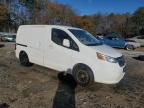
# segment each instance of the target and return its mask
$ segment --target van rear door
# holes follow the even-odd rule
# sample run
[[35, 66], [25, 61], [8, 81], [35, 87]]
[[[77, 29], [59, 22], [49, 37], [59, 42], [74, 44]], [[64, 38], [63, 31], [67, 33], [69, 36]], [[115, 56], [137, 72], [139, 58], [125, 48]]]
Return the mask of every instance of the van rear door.
[[43, 60], [44, 54], [44, 46], [45, 38], [47, 31], [46, 33], [46, 29], [45, 27], [41, 27], [37, 26], [39, 27], [35, 26], [37, 27], [32, 27], [27, 31], [28, 35], [27, 34], [28, 49], [30, 57], [29, 57], [31, 61], [32, 62], [37, 64], [42, 65], [44, 64]]

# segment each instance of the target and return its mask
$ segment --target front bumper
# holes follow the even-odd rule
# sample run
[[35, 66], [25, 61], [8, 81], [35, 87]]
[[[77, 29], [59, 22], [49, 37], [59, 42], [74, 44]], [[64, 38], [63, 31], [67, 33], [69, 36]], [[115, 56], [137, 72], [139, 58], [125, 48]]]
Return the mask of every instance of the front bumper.
[[103, 64], [103, 68], [101, 67], [102, 68], [95, 67], [94, 71], [93, 69], [95, 81], [96, 82], [108, 84], [115, 84], [121, 81], [121, 80], [124, 76], [125, 74], [125, 70], [124, 69], [125, 65], [122, 67], [121, 68], [117, 62], [117, 64], [111, 63], [106, 63], [108, 64]]
[[123, 78], [125, 74], [125, 72], [123, 72], [116, 77], [110, 80], [106, 80], [101, 83], [110, 84], [116, 84], [120, 82]]

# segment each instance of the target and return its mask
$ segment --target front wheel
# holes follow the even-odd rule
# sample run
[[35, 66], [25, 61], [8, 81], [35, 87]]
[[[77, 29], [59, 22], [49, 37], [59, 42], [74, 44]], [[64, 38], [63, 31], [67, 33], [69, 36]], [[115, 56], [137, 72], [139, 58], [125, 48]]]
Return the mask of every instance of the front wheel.
[[132, 45], [128, 45], [130, 44], [126, 45], [125, 49], [128, 50], [134, 50], [134, 46]]
[[94, 77], [93, 73], [90, 68], [82, 64], [75, 66], [75, 68], [73, 70], [73, 74], [74, 78], [79, 85], [84, 87], [87, 86], [91, 85], [94, 81]]

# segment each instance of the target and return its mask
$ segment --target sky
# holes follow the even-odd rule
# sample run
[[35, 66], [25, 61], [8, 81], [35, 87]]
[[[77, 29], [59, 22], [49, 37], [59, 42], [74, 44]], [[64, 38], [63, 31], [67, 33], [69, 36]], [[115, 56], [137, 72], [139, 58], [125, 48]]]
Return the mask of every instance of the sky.
[[102, 14], [109, 13], [125, 13], [127, 12], [132, 13], [138, 8], [144, 6], [144, 0], [55, 0], [59, 3], [66, 4], [73, 8], [79, 15], [89, 15], [97, 13], [104, 13]]

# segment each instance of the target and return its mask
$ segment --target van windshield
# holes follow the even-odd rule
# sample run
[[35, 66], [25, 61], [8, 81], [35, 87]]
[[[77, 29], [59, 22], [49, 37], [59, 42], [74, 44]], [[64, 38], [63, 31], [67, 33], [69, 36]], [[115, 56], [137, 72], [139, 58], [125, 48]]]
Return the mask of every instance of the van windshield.
[[93, 46], [102, 45], [102, 42], [101, 42], [94, 37], [94, 36], [87, 32], [83, 30], [71, 29], [68, 30], [79, 40], [79, 41], [85, 45], [89, 46]]

